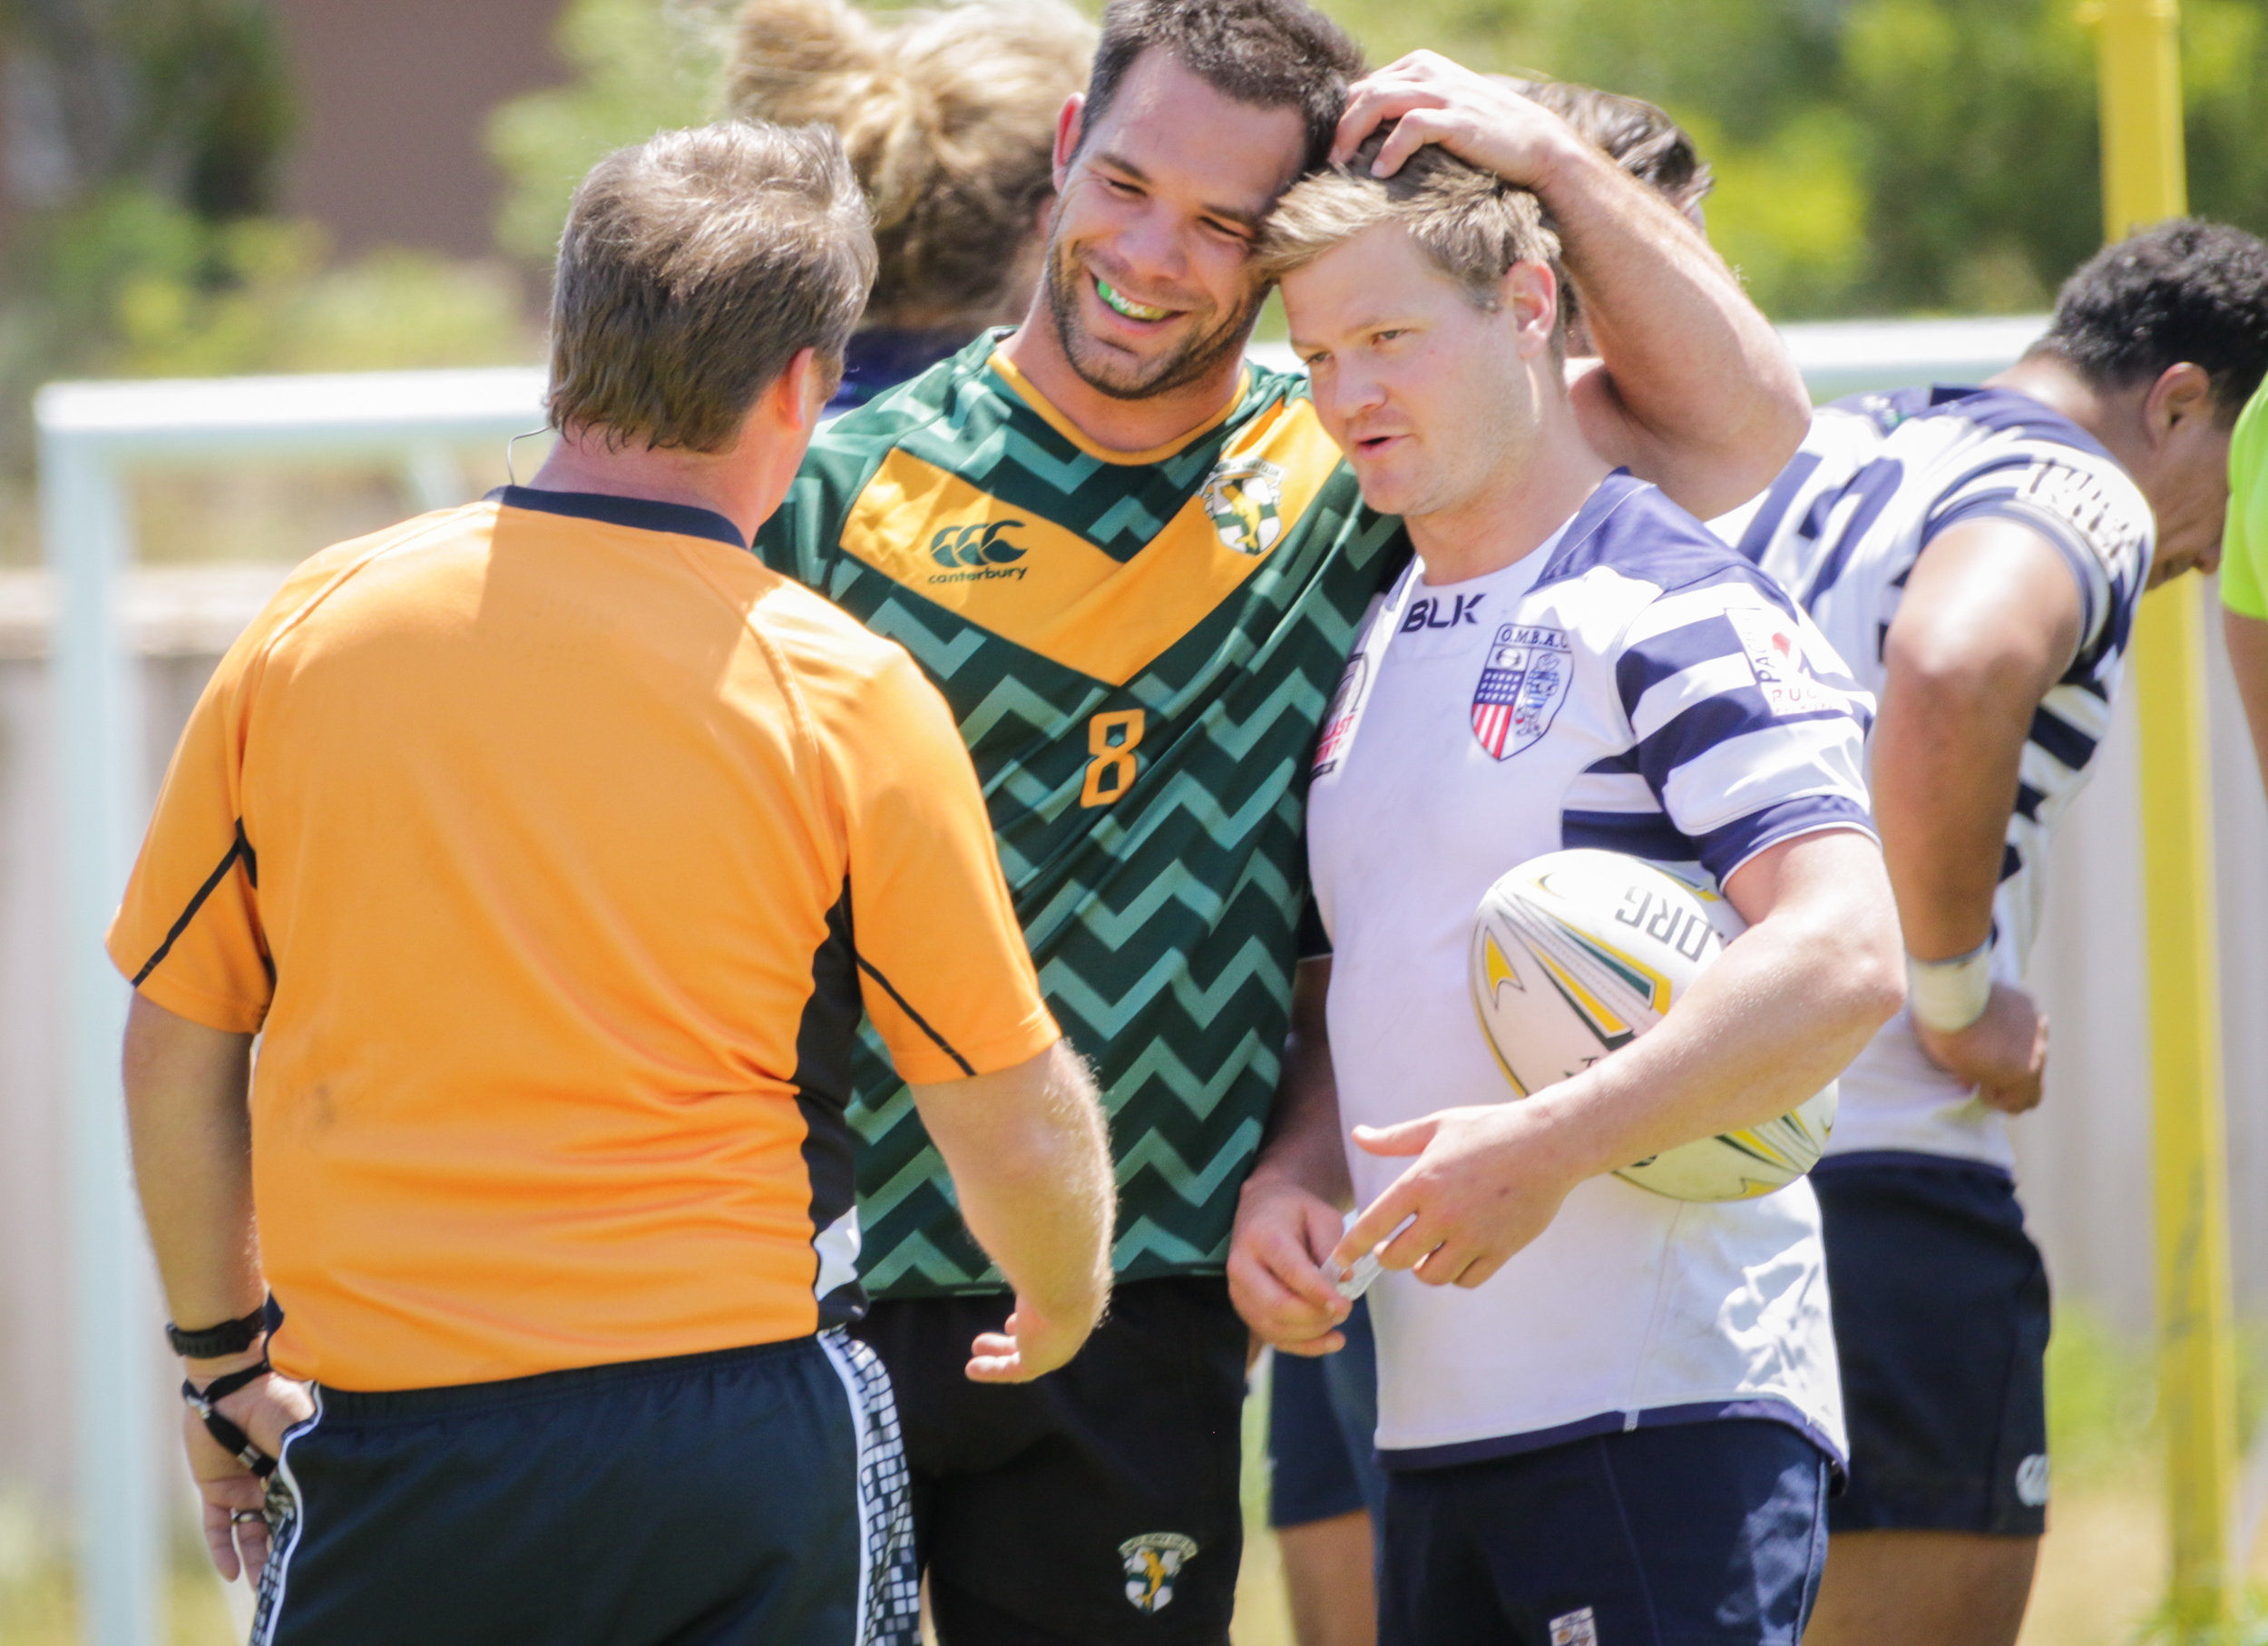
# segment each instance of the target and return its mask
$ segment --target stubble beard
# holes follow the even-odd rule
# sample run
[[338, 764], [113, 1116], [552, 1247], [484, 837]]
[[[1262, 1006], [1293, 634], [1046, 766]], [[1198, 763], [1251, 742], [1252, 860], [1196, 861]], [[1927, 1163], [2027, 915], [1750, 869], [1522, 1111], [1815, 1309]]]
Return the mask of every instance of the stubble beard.
[[1244, 305], [1211, 330], [1197, 333], [1154, 362], [1129, 373], [1109, 369], [1092, 354], [1078, 312], [1080, 284], [1088, 277], [1051, 247], [1043, 277], [1050, 314], [1064, 356], [1080, 379], [1099, 392], [1116, 400], [1135, 401], [1154, 397], [1188, 387], [1217, 372], [1225, 358], [1240, 356], [1266, 292], [1256, 290]]

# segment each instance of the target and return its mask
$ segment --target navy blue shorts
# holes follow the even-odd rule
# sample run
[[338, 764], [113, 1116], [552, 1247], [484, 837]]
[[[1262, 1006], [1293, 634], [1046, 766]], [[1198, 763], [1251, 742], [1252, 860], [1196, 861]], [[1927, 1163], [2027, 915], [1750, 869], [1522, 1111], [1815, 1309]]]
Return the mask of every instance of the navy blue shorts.
[[2048, 1484], [2043, 1363], [2049, 1334], [2049, 1291], [2039, 1252], [2027, 1235], [2011, 1181], [1990, 1165], [1923, 1154], [1873, 1152], [1828, 1158], [1812, 1174], [1820, 1204], [1851, 1450], [1849, 1489], [1830, 1509], [1833, 1532], [1931, 1529], [2036, 1538], [2044, 1533]]
[[1347, 1346], [1336, 1354], [1317, 1358], [1278, 1354], [1272, 1357], [1268, 1446], [1270, 1464], [1270, 1524], [1279, 1530], [1304, 1525], [1364, 1510], [1382, 1519], [1386, 1478], [1375, 1457], [1376, 1396], [1375, 1349], [1366, 1303], [1358, 1299], [1342, 1329]]
[[918, 1604], [905, 1479], [887, 1379], [871, 1351], [836, 1334], [703, 1355], [573, 1370], [490, 1384], [376, 1394], [318, 1389], [318, 1414], [288, 1433], [269, 1495], [273, 1547], [262, 1581], [251, 1646], [493, 1646], [511, 1641], [568, 1646], [912, 1646]]
[[1381, 1646], [1797, 1646], [1814, 1600], [1826, 1553], [1830, 1459], [1793, 1427], [1765, 1419], [1724, 1419], [1610, 1433], [1512, 1455], [1434, 1468], [1389, 1471], [1380, 1633]]

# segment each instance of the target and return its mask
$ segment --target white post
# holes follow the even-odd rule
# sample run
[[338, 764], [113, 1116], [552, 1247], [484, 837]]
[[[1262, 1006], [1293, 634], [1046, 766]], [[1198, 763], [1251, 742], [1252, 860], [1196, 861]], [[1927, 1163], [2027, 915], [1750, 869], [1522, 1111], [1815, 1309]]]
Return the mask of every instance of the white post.
[[83, 1638], [92, 1646], [152, 1646], [159, 1639], [163, 1496], [155, 1475], [148, 1339], [158, 1325], [148, 1317], [142, 1236], [129, 1174], [119, 1054], [129, 991], [106, 957], [102, 942], [131, 864], [140, 779], [140, 699], [119, 630], [115, 573], [130, 556], [130, 532], [118, 480], [95, 441], [53, 430], [42, 435], [42, 528], [59, 596], [52, 672], [56, 779], [61, 801], [66, 1102], [73, 1205], [72, 1251], [76, 1532]]

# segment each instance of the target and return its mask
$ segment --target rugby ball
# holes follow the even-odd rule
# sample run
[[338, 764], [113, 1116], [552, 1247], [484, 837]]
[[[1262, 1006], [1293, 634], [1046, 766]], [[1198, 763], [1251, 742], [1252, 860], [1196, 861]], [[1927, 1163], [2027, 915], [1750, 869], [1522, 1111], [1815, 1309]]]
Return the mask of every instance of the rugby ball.
[[[1575, 1074], [1650, 1029], [1680, 998], [1745, 924], [1725, 899], [1635, 857], [1603, 850], [1569, 849], [1536, 857], [1507, 873], [1485, 893], [1476, 912], [1470, 956], [1471, 986], [1482, 1030], [1512, 1088], [1523, 1097]], [[1804, 1175], [1818, 1161], [1834, 1119], [1838, 1088], [1832, 1083], [1794, 1112], [1755, 1128], [1700, 1139], [1621, 1169], [1616, 1175], [1643, 1189], [1685, 1201], [1736, 1200], [1768, 1194]]]

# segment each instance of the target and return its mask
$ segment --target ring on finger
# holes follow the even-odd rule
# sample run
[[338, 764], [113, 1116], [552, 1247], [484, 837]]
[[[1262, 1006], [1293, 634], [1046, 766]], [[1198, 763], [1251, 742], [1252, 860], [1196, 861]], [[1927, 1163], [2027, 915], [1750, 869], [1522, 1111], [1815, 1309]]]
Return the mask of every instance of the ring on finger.
[[265, 1524], [267, 1517], [264, 1511], [257, 1509], [240, 1509], [230, 1512], [230, 1520], [231, 1524], [240, 1524], [256, 1522]]

